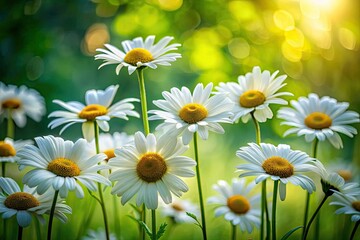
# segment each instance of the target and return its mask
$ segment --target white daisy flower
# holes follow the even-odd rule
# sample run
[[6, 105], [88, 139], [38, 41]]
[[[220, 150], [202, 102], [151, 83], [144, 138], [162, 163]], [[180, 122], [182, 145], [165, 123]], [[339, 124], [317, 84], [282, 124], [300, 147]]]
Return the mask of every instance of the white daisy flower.
[[181, 90], [177, 88], [172, 88], [170, 92], [164, 91], [162, 94], [165, 100], [159, 100], [153, 101], [154, 104], [163, 110], [152, 110], [148, 112], [155, 115], [149, 116], [149, 120], [164, 120], [164, 123], [157, 126], [156, 130], [160, 130], [174, 137], [181, 135], [184, 144], [189, 144], [195, 132], [197, 132], [202, 139], [206, 140], [208, 137], [208, 130], [223, 134], [224, 130], [219, 123], [232, 123], [231, 117], [232, 115], [231, 110], [233, 106], [229, 98], [226, 97], [226, 94], [218, 94], [210, 97], [213, 85], [211, 82], [204, 89], [203, 84], [199, 83], [195, 88], [192, 95], [188, 88], [184, 87]]
[[[54, 195], [54, 190], [50, 189], [46, 191], [41, 195], [38, 195], [35, 190], [28, 187], [25, 184], [23, 192], [18, 185], [13, 179], [0, 177], [0, 189], [3, 191], [0, 191], [0, 213], [2, 214], [2, 218], [6, 219], [16, 215], [17, 221], [20, 227], [26, 227], [30, 225], [32, 216], [36, 216], [42, 224], [46, 221], [43, 216], [45, 214], [49, 214], [51, 208]], [[54, 216], [63, 222], [67, 222], [67, 218], [65, 214], [72, 214], [72, 209], [66, 205], [64, 199], [58, 198], [56, 203], [55, 208]]]
[[104, 90], [91, 90], [87, 91], [85, 97], [86, 105], [79, 102], [73, 101], [65, 103], [65, 102], [58, 100], [52, 101], [69, 111], [54, 111], [48, 116], [58, 118], [54, 120], [47, 126], [52, 129], [61, 125], [66, 124], [61, 130], [60, 134], [70, 126], [76, 123], [82, 123], [82, 131], [84, 138], [90, 141], [94, 138], [94, 122], [96, 122], [102, 131], [109, 131], [109, 126], [108, 121], [114, 117], [128, 120], [128, 116], [139, 117], [139, 115], [134, 109], [134, 105], [130, 102], [137, 102], [140, 100], [133, 98], [128, 98], [111, 105], [119, 86], [117, 85], [112, 85]]
[[146, 137], [141, 132], [137, 132], [134, 136], [134, 145], [129, 145], [125, 146], [120, 150], [116, 148], [115, 153], [116, 157], [111, 159], [108, 164], [118, 169], [109, 176], [109, 180], [117, 182], [112, 189], [112, 194], [116, 194], [121, 197], [121, 202], [123, 205], [131, 199], [137, 193], [136, 203], [139, 207], [143, 202], [148, 209], [156, 209], [158, 206], [158, 192], [163, 200], [167, 205], [172, 202], [172, 193], [178, 197], [184, 192], [188, 191], [188, 186], [178, 177], [192, 177], [195, 175], [192, 169], [196, 164], [194, 160], [188, 157], [179, 155], [186, 151], [188, 147], [183, 145], [179, 139], [174, 138], [164, 135], [158, 138], [151, 134]]
[[[106, 239], [106, 233], [104, 229], [100, 228], [95, 231], [96, 230], [88, 230], [87, 235], [82, 237], [81, 240], [101, 240]], [[115, 235], [111, 233], [109, 237], [110, 237], [110, 240], [115, 240], [117, 239]]]
[[98, 186], [93, 182], [98, 182], [108, 186], [112, 185], [109, 180], [97, 173], [100, 170], [108, 168], [106, 165], [98, 165], [98, 163], [106, 159], [106, 155], [102, 153], [95, 155], [92, 147], [83, 139], [79, 139], [74, 143], [70, 141], [65, 141], [61, 138], [52, 136], [36, 137], [35, 141], [38, 147], [31, 145], [27, 145], [17, 153], [21, 160], [18, 160], [19, 168], [21, 170], [28, 166], [36, 168], [26, 173], [22, 181], [31, 187], [37, 187], [36, 189], [39, 194], [43, 194], [46, 190], [52, 186], [55, 190], [59, 190], [60, 197], [66, 198], [69, 191], [75, 190], [77, 198], [84, 198], [84, 191], [78, 181], [91, 191], [96, 191]]
[[33, 144], [33, 141], [31, 140], [20, 140], [14, 141], [13, 139], [9, 138], [5, 138], [4, 141], [0, 141], [0, 162], [10, 162], [14, 163], [15, 162], [20, 158], [16, 155], [18, 151], [26, 145], [29, 144]]
[[183, 200], [177, 199], [172, 202], [173, 203], [167, 204], [163, 204], [161, 210], [163, 216], [168, 217], [175, 223], [195, 223], [195, 220], [187, 215], [187, 212], [193, 214], [197, 217], [199, 217], [199, 210], [197, 206], [190, 201], [188, 200]]
[[261, 72], [261, 68], [256, 66], [251, 73], [248, 73], [244, 76], [238, 76], [238, 83], [233, 82], [221, 83], [215, 88], [220, 93], [227, 93], [229, 97], [234, 104], [232, 111], [234, 114], [233, 120], [237, 122], [240, 117], [245, 124], [251, 117], [252, 113], [258, 122], [263, 122], [272, 118], [273, 114], [269, 106], [271, 104], [279, 104], [286, 105], [287, 101], [279, 97], [288, 96], [292, 96], [293, 94], [286, 92], [277, 92], [287, 83], [283, 83], [287, 76], [283, 75], [276, 77], [279, 71], [275, 71], [271, 76], [268, 70]]
[[339, 103], [335, 99], [325, 96], [319, 99], [318, 94], [310, 93], [306, 99], [306, 97], [300, 97], [298, 101], [292, 100], [291, 104], [294, 108], [283, 108], [278, 111], [278, 118], [284, 119], [283, 125], [287, 125], [292, 127], [284, 133], [284, 137], [295, 132], [299, 136], [304, 135], [307, 142], [313, 141], [316, 138], [321, 141], [328, 139], [333, 146], [338, 149], [343, 147], [342, 140], [338, 133], [342, 133], [350, 137], [358, 133], [354, 127], [348, 125], [348, 124], [360, 122], [359, 115], [357, 112], [351, 111], [347, 111], [349, 104], [345, 102]]
[[327, 168], [329, 171], [330, 172], [335, 172], [341, 176], [345, 181], [346, 182], [355, 182], [359, 180], [359, 170], [357, 166], [351, 162], [346, 161], [343, 159], [338, 159], [338, 161], [330, 163], [327, 167]]
[[18, 87], [13, 85], [0, 84], [0, 116], [2, 117], [9, 118], [9, 114], [12, 119], [18, 127], [24, 127], [27, 121], [26, 116], [28, 116], [34, 120], [39, 122], [46, 111], [44, 99], [36, 90], [27, 88], [26, 86], [22, 86]]
[[285, 200], [286, 194], [286, 184], [290, 182], [295, 185], [301, 187], [311, 193], [315, 190], [315, 185], [312, 179], [305, 175], [304, 172], [317, 172], [317, 168], [313, 163], [314, 158], [310, 158], [305, 152], [291, 150], [289, 145], [281, 144], [275, 146], [271, 144], [261, 143], [260, 145], [253, 143], [249, 143], [248, 146], [240, 148], [235, 154], [249, 163], [250, 164], [242, 164], [237, 167], [242, 172], [239, 177], [252, 176], [257, 176], [255, 180], [256, 184], [270, 178], [274, 181], [279, 180], [279, 192], [281, 200]]
[[167, 36], [161, 39], [158, 43], [154, 44], [155, 36], [148, 36], [144, 41], [142, 37], [138, 37], [131, 40], [127, 40], [122, 42], [122, 44], [124, 51], [120, 50], [114, 46], [109, 44], [105, 44], [106, 49], [97, 49], [95, 50], [101, 52], [101, 54], [95, 55], [95, 60], [104, 60], [103, 64], [98, 67], [100, 68], [106, 65], [113, 64], [117, 64], [116, 71], [118, 75], [122, 67], [127, 67], [130, 75], [137, 69], [143, 67], [149, 67], [153, 69], [157, 69], [157, 65], [171, 66], [170, 62], [174, 62], [177, 58], [181, 58], [181, 54], [177, 53], [167, 53], [170, 51], [176, 50], [182, 45], [177, 43], [168, 45], [171, 40], [174, 38]]
[[244, 179], [233, 179], [231, 187], [226, 181], [219, 180], [217, 184], [213, 185], [213, 189], [221, 195], [208, 198], [208, 203], [220, 205], [215, 210], [215, 216], [217, 217], [223, 215], [226, 220], [231, 222], [234, 226], [238, 225], [242, 231], [248, 230], [246, 231], [250, 234], [253, 230], [253, 226], [260, 227], [260, 217], [261, 213], [260, 208], [260, 194], [254, 195], [250, 195], [250, 192], [254, 189], [254, 184], [246, 184]]
[[330, 202], [330, 205], [340, 206], [341, 207], [334, 212], [337, 214], [344, 214], [351, 215], [351, 220], [355, 222], [356, 222], [360, 221], [360, 195], [351, 196], [342, 194], [334, 194], [335, 200], [335, 201]]

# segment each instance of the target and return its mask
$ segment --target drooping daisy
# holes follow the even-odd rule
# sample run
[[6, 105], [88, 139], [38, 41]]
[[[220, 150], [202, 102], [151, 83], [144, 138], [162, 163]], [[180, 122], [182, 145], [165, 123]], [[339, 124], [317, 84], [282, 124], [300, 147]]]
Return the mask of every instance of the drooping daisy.
[[[103, 229], [100, 228], [95, 231], [96, 230], [88, 230], [87, 235], [82, 237], [81, 240], [97, 240], [106, 239], [106, 234], [104, 229]], [[111, 233], [109, 237], [110, 237], [110, 240], [115, 240], [117, 239], [115, 235]]]
[[39, 194], [43, 194], [48, 188], [52, 187], [56, 190], [58, 190], [61, 197], [66, 198], [69, 191], [75, 190], [77, 198], [84, 198], [84, 192], [78, 181], [91, 191], [97, 191], [96, 181], [108, 186], [111, 185], [109, 180], [97, 173], [97, 171], [108, 168], [106, 165], [98, 165], [98, 163], [106, 159], [106, 155], [102, 153], [95, 155], [92, 147], [83, 139], [79, 139], [74, 143], [70, 141], [65, 141], [61, 138], [52, 136], [34, 138], [37, 146], [31, 145], [27, 145], [17, 153], [20, 158], [18, 162], [20, 170], [24, 169], [26, 166], [35, 167], [24, 175], [23, 182], [31, 187], [37, 187], [36, 189]]
[[108, 121], [114, 117], [128, 120], [128, 116], [139, 117], [139, 115], [134, 109], [134, 105], [130, 102], [136, 102], [140, 100], [133, 98], [128, 98], [111, 105], [119, 86], [117, 85], [112, 85], [104, 90], [91, 90], [87, 91], [85, 97], [86, 105], [79, 102], [72, 101], [66, 103], [60, 100], [52, 101], [69, 111], [56, 111], [51, 113], [48, 117], [55, 117], [58, 119], [51, 121], [48, 127], [52, 129], [61, 125], [66, 124], [61, 130], [60, 134], [70, 126], [76, 123], [82, 123], [82, 132], [85, 139], [91, 141], [94, 137], [94, 122], [96, 122], [103, 131], [109, 131], [109, 126]]
[[120, 152], [117, 148], [115, 152], [116, 157], [111, 159], [108, 164], [118, 169], [109, 176], [109, 180], [117, 182], [112, 189], [112, 194], [116, 194], [121, 197], [122, 204], [126, 203], [137, 193], [136, 202], [139, 207], [143, 202], [148, 209], [156, 209], [158, 206], [158, 195], [159, 193], [163, 201], [167, 204], [172, 203], [172, 197], [171, 193], [179, 197], [188, 190], [188, 186], [178, 177], [194, 177], [194, 172], [191, 168], [196, 165], [195, 161], [187, 156], [179, 156], [189, 148], [183, 145], [180, 140], [164, 135], [158, 138], [153, 134], [149, 134], [146, 138], [141, 132], [137, 132], [134, 136], [134, 145], [128, 145], [123, 147]]
[[145, 67], [149, 67], [153, 69], [157, 69], [157, 65], [162, 65], [167, 66], [171, 65], [170, 62], [174, 62], [177, 58], [181, 58], [181, 54], [177, 53], [168, 53], [169, 51], [173, 51], [178, 49], [178, 47], [182, 45], [177, 43], [168, 45], [171, 40], [174, 38], [167, 36], [161, 39], [158, 43], [154, 44], [155, 36], [148, 36], [144, 41], [142, 37], [138, 37], [132, 40], [127, 40], [122, 42], [122, 44], [124, 51], [120, 50], [114, 46], [109, 44], [105, 44], [106, 49], [97, 49], [95, 50], [101, 52], [101, 54], [95, 55], [95, 60], [104, 60], [104, 63], [99, 66], [100, 68], [106, 65], [113, 64], [117, 64], [116, 71], [118, 75], [122, 67], [127, 67], [130, 75], [138, 68]]
[[17, 126], [21, 128], [25, 126], [27, 121], [26, 116], [28, 116], [34, 120], [39, 122], [46, 111], [44, 99], [36, 90], [27, 88], [26, 86], [22, 86], [18, 87], [13, 85], [0, 84], [0, 116], [7, 118], [10, 116]]
[[19, 159], [16, 154], [18, 151], [26, 145], [29, 144], [33, 144], [33, 141], [31, 140], [19, 140], [15, 141], [10, 138], [5, 138], [4, 141], [0, 141], [0, 162], [15, 162]]
[[[26, 227], [30, 225], [32, 216], [37, 217], [41, 223], [45, 222], [43, 215], [48, 213], [49, 215], [52, 204], [54, 194], [54, 190], [50, 188], [41, 195], [37, 194], [35, 190], [25, 185], [22, 192], [18, 185], [13, 179], [0, 177], [0, 189], [3, 191], [0, 191], [0, 213], [2, 214], [2, 218], [6, 219], [16, 215], [17, 221], [20, 227]], [[67, 216], [64, 214], [72, 214], [72, 209], [66, 205], [64, 199], [58, 198], [56, 203], [55, 208], [54, 216], [63, 222], [67, 222]]]
[[242, 231], [248, 230], [246, 231], [250, 234], [253, 230], [253, 226], [260, 227], [260, 217], [261, 213], [260, 208], [260, 195], [250, 195], [254, 187], [254, 184], [246, 184], [244, 179], [232, 179], [232, 185], [230, 186], [226, 181], [220, 180], [217, 184], [213, 185], [213, 189], [221, 195], [208, 198], [208, 203], [220, 205], [215, 209], [215, 216], [217, 217], [223, 215], [226, 220], [231, 222], [234, 226], [238, 225]]
[[152, 115], [148, 120], [164, 120], [164, 123], [157, 126], [156, 130], [160, 130], [172, 136], [177, 136], [182, 135], [183, 143], [188, 145], [196, 131], [202, 139], [206, 140], [208, 137], [208, 130], [218, 133], [224, 133], [224, 130], [219, 123], [232, 123], [231, 117], [232, 115], [231, 110], [233, 106], [229, 98], [226, 97], [226, 94], [219, 94], [210, 97], [213, 85], [211, 82], [204, 89], [203, 84], [199, 83], [195, 88], [192, 95], [188, 88], [184, 87], [181, 90], [177, 88], [172, 88], [170, 92], [164, 91], [162, 94], [165, 100], [159, 100], [153, 101], [154, 104], [163, 110], [152, 110], [148, 112], [155, 115]]
[[167, 204], [163, 204], [161, 209], [162, 211], [163, 216], [168, 217], [175, 223], [194, 223], [195, 221], [194, 219], [187, 215], [187, 212], [193, 214], [197, 217], [199, 217], [199, 210], [197, 206], [190, 201], [188, 200], [175, 199], [173, 203]]
[[316, 138], [321, 141], [328, 139], [331, 144], [336, 148], [342, 148], [343, 146], [341, 138], [338, 133], [342, 133], [350, 137], [357, 134], [357, 130], [348, 124], [360, 122], [359, 115], [357, 112], [351, 111], [347, 111], [349, 104], [345, 102], [340, 103], [335, 99], [325, 96], [321, 98], [316, 94], [312, 93], [305, 97], [300, 97], [298, 101], [292, 100], [291, 104], [294, 108], [288, 108], [288, 107], [280, 109], [278, 113], [278, 118], [284, 119], [283, 125], [287, 125], [292, 127], [284, 133], [284, 137], [295, 132], [299, 136], [304, 135], [307, 142], [313, 141]]
[[360, 221], [360, 195], [353, 195], [355, 196], [340, 194], [334, 194], [335, 200], [331, 202], [330, 201], [330, 205], [341, 206], [334, 212], [337, 214], [346, 214], [351, 215], [351, 220], [355, 222]]
[[312, 179], [311, 179], [303, 173], [308, 171], [316, 172], [317, 170], [313, 163], [314, 159], [309, 157], [306, 153], [296, 150], [291, 150], [289, 145], [284, 144], [280, 144], [277, 146], [270, 144], [262, 143], [259, 145], [254, 143], [250, 143], [245, 147], [241, 147], [235, 154], [249, 163], [250, 164], [242, 164], [237, 167], [241, 172], [240, 177], [251, 176], [257, 176], [254, 182], [258, 183], [270, 178], [274, 181], [278, 180], [280, 181], [279, 190], [281, 200], [285, 200], [286, 194], [286, 184], [290, 182], [295, 185], [301, 187], [311, 193], [315, 190], [315, 185]]
[[283, 96], [292, 96], [293, 94], [286, 92], [277, 92], [287, 83], [283, 83], [287, 76], [283, 75], [276, 77], [279, 71], [275, 71], [271, 76], [268, 70], [261, 72], [261, 68], [256, 66], [251, 73], [247, 73], [245, 76], [238, 76], [238, 83], [233, 82], [221, 83], [215, 88], [220, 93], [227, 93], [229, 97], [234, 104], [232, 111], [234, 114], [233, 120], [236, 121], [241, 118], [243, 122], [247, 122], [251, 117], [252, 112], [257, 121], [262, 122], [272, 118], [273, 114], [269, 106], [271, 104], [279, 104], [286, 105], [287, 101], [281, 98]]

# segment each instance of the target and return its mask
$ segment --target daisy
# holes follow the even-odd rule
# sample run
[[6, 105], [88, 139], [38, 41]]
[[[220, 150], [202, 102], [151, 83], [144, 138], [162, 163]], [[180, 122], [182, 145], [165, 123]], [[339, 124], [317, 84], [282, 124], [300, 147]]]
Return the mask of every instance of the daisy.
[[158, 206], [158, 192], [163, 200], [167, 205], [172, 202], [172, 193], [178, 197], [184, 192], [188, 191], [188, 186], [178, 177], [194, 177], [194, 172], [191, 168], [196, 165], [195, 161], [187, 156], [179, 156], [189, 148], [183, 145], [178, 139], [163, 135], [158, 138], [153, 134], [149, 134], [146, 138], [141, 132], [137, 132], [134, 136], [134, 145], [124, 146], [120, 152], [117, 148], [115, 151], [116, 158], [111, 158], [108, 165], [119, 168], [108, 177], [113, 182], [117, 182], [112, 189], [112, 194], [116, 194], [121, 197], [121, 202], [123, 205], [131, 199], [137, 193], [136, 202], [139, 207], [143, 202], [148, 209], [156, 209]]
[[116, 70], [116, 74], [118, 75], [122, 67], [127, 67], [130, 76], [136, 69], [144, 67], [149, 67], [153, 69], [157, 69], [157, 65], [171, 66], [170, 62], [174, 62], [177, 58], [181, 58], [181, 54], [177, 53], [167, 53], [170, 51], [176, 50], [182, 45], [177, 43], [168, 45], [171, 40], [174, 38], [167, 36], [161, 39], [158, 43], [154, 44], [155, 36], [148, 36], [144, 41], [142, 37], [138, 37], [132, 40], [127, 40], [122, 42], [122, 44], [124, 51], [120, 50], [114, 46], [109, 44], [105, 44], [106, 49], [95, 49], [102, 54], [95, 55], [95, 60], [104, 60], [104, 63], [99, 66], [100, 68], [106, 65], [113, 64], [117, 64]]
[[199, 216], [199, 211], [198, 207], [188, 200], [184, 200], [176, 199], [175, 201], [169, 204], [163, 204], [162, 208], [162, 212], [163, 216], [168, 217], [175, 223], [193, 223], [196, 221], [195, 220], [187, 215], [187, 212], [193, 214], [197, 217]]
[[217, 184], [213, 185], [213, 189], [221, 195], [208, 198], [208, 203], [220, 205], [215, 209], [215, 216], [217, 217], [223, 215], [226, 220], [231, 222], [234, 226], [238, 225], [242, 231], [248, 230], [246, 231], [250, 234], [253, 230], [253, 226], [260, 227], [260, 196], [259, 194], [251, 196], [249, 193], [253, 190], [255, 184], [246, 184], [244, 179], [233, 179], [231, 186], [226, 182], [220, 179]]
[[49, 116], [58, 118], [54, 120], [47, 126], [52, 129], [61, 125], [66, 124], [61, 130], [60, 134], [70, 126], [76, 123], [82, 123], [82, 132], [85, 139], [89, 141], [93, 140], [95, 132], [94, 129], [94, 121], [104, 132], [109, 131], [109, 126], [108, 121], [114, 117], [128, 120], [128, 116], [139, 117], [139, 115], [134, 109], [134, 105], [130, 102], [137, 102], [139, 99], [132, 98], [128, 98], [111, 105], [119, 86], [117, 85], [112, 85], [104, 90], [91, 90], [87, 91], [85, 97], [86, 105], [79, 102], [72, 101], [66, 103], [59, 100], [52, 101], [69, 111], [56, 111], [51, 113]]
[[[88, 230], [87, 235], [81, 238], [81, 240], [95, 240], [106, 239], [106, 235], [105, 230], [100, 228], [95, 231], [96, 230]], [[115, 240], [117, 239], [115, 235], [114, 234], [110, 234], [110, 240]]]
[[274, 181], [280, 180], [279, 192], [281, 200], [285, 200], [286, 194], [286, 184], [290, 182], [295, 185], [299, 185], [310, 193], [315, 192], [315, 184], [309, 177], [303, 174], [304, 172], [317, 171], [317, 169], [313, 163], [314, 158], [310, 158], [305, 152], [291, 150], [289, 145], [281, 144], [277, 146], [270, 144], [262, 143], [258, 145], [254, 143], [249, 143], [248, 146], [240, 148], [235, 154], [249, 163], [250, 164], [242, 164], [237, 167], [242, 172], [239, 177], [252, 176], [257, 176], [255, 180], [256, 184], [270, 178]]
[[346, 182], [354, 182], [358, 181], [359, 175], [359, 171], [358, 167], [354, 164], [350, 162], [346, 161], [342, 159], [340, 159], [336, 162], [332, 163], [328, 165], [328, 170], [331, 172], [335, 172], [339, 174], [345, 181]]
[[23, 182], [31, 187], [37, 187], [36, 189], [39, 194], [43, 194], [46, 190], [52, 186], [55, 190], [59, 191], [61, 197], [66, 198], [69, 191], [75, 190], [77, 198], [84, 198], [84, 193], [81, 186], [78, 181], [91, 191], [96, 191], [98, 186], [93, 182], [98, 182], [110, 186], [111, 184], [109, 180], [97, 173], [97, 171], [107, 168], [107, 165], [97, 165], [106, 158], [106, 154], [99, 154], [95, 155], [90, 145], [83, 139], [79, 139], [74, 143], [70, 141], [65, 141], [61, 138], [52, 136], [36, 137], [35, 141], [38, 147], [31, 145], [27, 145], [17, 153], [20, 159], [18, 161], [20, 171], [27, 166], [35, 167], [24, 175]]
[[278, 111], [278, 118], [286, 120], [281, 124], [293, 127], [284, 133], [284, 137], [295, 132], [299, 136], [304, 135], [307, 142], [313, 141], [316, 138], [321, 141], [328, 139], [333, 146], [338, 149], [343, 147], [342, 140], [338, 133], [342, 133], [350, 137], [357, 134], [357, 130], [348, 124], [360, 122], [359, 115], [357, 112], [351, 111], [347, 111], [349, 104], [345, 102], [340, 103], [335, 99], [325, 96], [321, 98], [316, 94], [312, 93], [305, 97], [300, 97], [298, 101], [292, 100], [291, 104], [294, 108], [283, 108]]
[[287, 101], [279, 97], [288, 96], [292, 96], [293, 94], [286, 92], [277, 92], [287, 83], [283, 83], [287, 76], [283, 75], [276, 77], [279, 71], [275, 71], [271, 76], [270, 72], [266, 70], [262, 72], [261, 71], [260, 67], [256, 66], [251, 73], [248, 73], [244, 76], [238, 76], [238, 83], [232, 82], [224, 83], [220, 83], [218, 87], [215, 87], [219, 93], [227, 93], [229, 97], [234, 104], [232, 111], [234, 114], [233, 120], [237, 122], [240, 117], [245, 124], [250, 118], [252, 113], [258, 122], [264, 122], [268, 119], [272, 119], [273, 114], [269, 106], [271, 104], [279, 104], [286, 105]]
[[[3, 191], [0, 191], [0, 213], [2, 214], [2, 218], [6, 219], [16, 215], [17, 221], [20, 227], [26, 227], [30, 225], [32, 216], [37, 217], [41, 223], [45, 223], [44, 214], [49, 214], [52, 205], [54, 190], [50, 189], [46, 191], [40, 195], [36, 193], [35, 189], [30, 188], [24, 184], [23, 192], [18, 185], [12, 178], [6, 178], [0, 177], [0, 189]], [[65, 214], [72, 214], [72, 209], [66, 205], [64, 200], [58, 197], [55, 207], [55, 211], [54, 213], [57, 218], [63, 222], [67, 222], [67, 218]]]
[[10, 118], [14, 121], [17, 126], [23, 128], [26, 124], [27, 120], [26, 115], [38, 122], [40, 121], [46, 110], [45, 105], [44, 99], [36, 90], [27, 88], [26, 86], [22, 86], [18, 87], [13, 85], [0, 84], [0, 117]]
[[16, 155], [18, 151], [26, 145], [29, 144], [33, 144], [33, 141], [31, 140], [20, 140], [14, 141], [13, 139], [9, 138], [5, 138], [4, 141], [0, 141], [0, 162], [10, 162], [14, 163], [15, 162], [19, 159], [17, 155]]
[[341, 194], [334, 194], [335, 200], [330, 203], [330, 205], [340, 206], [340, 208], [336, 210], [335, 214], [347, 214], [351, 215], [351, 220], [355, 222], [360, 221], [360, 195], [355, 195], [353, 196]]
[[224, 130], [219, 123], [232, 123], [231, 117], [232, 115], [231, 110], [233, 106], [229, 98], [226, 97], [226, 94], [219, 94], [210, 97], [213, 85], [211, 82], [204, 89], [203, 84], [199, 83], [195, 88], [192, 95], [188, 88], [182, 86], [182, 89], [172, 88], [170, 92], [165, 91], [162, 94], [165, 100], [159, 100], [153, 101], [154, 104], [163, 110], [153, 110], [149, 111], [153, 116], [149, 117], [149, 120], [164, 120], [164, 122], [157, 127], [156, 130], [161, 130], [173, 137], [181, 135], [184, 144], [188, 145], [196, 131], [203, 140], [208, 139], [208, 130], [223, 134]]

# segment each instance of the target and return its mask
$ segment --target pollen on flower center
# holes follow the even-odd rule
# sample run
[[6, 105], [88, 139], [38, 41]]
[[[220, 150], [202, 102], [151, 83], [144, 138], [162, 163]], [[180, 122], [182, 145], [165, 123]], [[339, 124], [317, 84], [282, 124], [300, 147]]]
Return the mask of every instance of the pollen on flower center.
[[180, 204], [176, 203], [172, 203], [171, 206], [173, 209], [179, 212], [180, 212], [184, 211], [184, 209]]
[[350, 181], [352, 178], [352, 172], [348, 170], [338, 170], [337, 173], [346, 181]]
[[138, 177], [147, 182], [155, 182], [159, 180], [163, 177], [167, 170], [167, 166], [163, 158], [163, 157], [156, 153], [145, 153], [140, 159], [136, 167], [136, 170]]
[[12, 98], [8, 99], [2, 102], [2, 107], [6, 109], [18, 109], [21, 105], [22, 104], [20, 100], [15, 98]]
[[79, 113], [79, 117], [83, 119], [88, 119], [86, 120], [91, 121], [95, 120], [95, 118], [99, 116], [106, 115], [107, 113], [107, 108], [101, 105], [95, 104], [91, 104], [83, 108], [81, 112]]
[[237, 214], [244, 214], [250, 210], [250, 204], [248, 200], [248, 199], [241, 195], [234, 195], [227, 199], [227, 205], [230, 209], [233, 212]]
[[108, 157], [104, 160], [108, 162], [111, 158], [115, 157], [114, 149], [108, 149], [102, 152]]
[[187, 123], [192, 124], [200, 121], [207, 117], [208, 113], [207, 109], [202, 105], [201, 104], [193, 103], [189, 103], [182, 107], [182, 108], [179, 112], [179, 117], [184, 121]]
[[7, 208], [9, 208], [19, 210], [26, 210], [40, 205], [39, 201], [32, 195], [28, 193], [24, 192], [17, 192], [12, 194], [11, 194], [5, 199], [4, 204]]
[[72, 177], [80, 175], [80, 170], [77, 164], [70, 160], [65, 158], [58, 158], [56, 159], [51, 161], [48, 165], [47, 169], [55, 174], [59, 176], [66, 177]]
[[294, 172], [294, 167], [285, 159], [278, 156], [274, 156], [267, 159], [263, 162], [262, 166], [266, 173], [269, 173], [267, 174], [278, 176], [282, 178], [286, 178], [292, 176]]
[[0, 157], [5, 157], [14, 156], [16, 155], [16, 151], [14, 147], [11, 145], [3, 141], [0, 141]]
[[257, 90], [248, 90], [241, 95], [239, 101], [241, 106], [246, 108], [250, 108], [258, 106], [264, 103], [266, 99], [264, 94], [261, 92]]
[[319, 112], [314, 112], [310, 114], [305, 118], [304, 122], [307, 127], [314, 129], [322, 129], [330, 127], [332, 123], [332, 119], [326, 114]]
[[360, 211], [360, 201], [354, 201], [356, 202], [352, 202], [352, 206], [356, 211]]
[[125, 62], [134, 66], [138, 66], [137, 65], [138, 62], [145, 63], [149, 62], [153, 60], [154, 60], [152, 55], [151, 52], [146, 49], [142, 48], [133, 48], [135, 49], [130, 50], [125, 56], [124, 60]]

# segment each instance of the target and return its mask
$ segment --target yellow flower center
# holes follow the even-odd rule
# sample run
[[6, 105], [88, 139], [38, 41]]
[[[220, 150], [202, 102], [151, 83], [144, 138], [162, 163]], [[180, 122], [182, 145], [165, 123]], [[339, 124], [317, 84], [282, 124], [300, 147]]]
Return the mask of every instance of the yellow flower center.
[[107, 159], [106, 157], [105, 161], [109, 161], [111, 158], [115, 157], [114, 149], [108, 149], [102, 152], [106, 155], [107, 155]]
[[56, 159], [51, 161], [48, 165], [47, 169], [55, 174], [59, 176], [66, 177], [72, 177], [80, 175], [80, 170], [77, 164], [70, 160], [65, 158], [58, 158]]
[[14, 156], [16, 155], [16, 151], [14, 147], [10, 144], [7, 143], [3, 141], [0, 141], [0, 157], [5, 157]]
[[352, 202], [352, 206], [356, 211], [360, 211], [360, 201], [354, 201], [356, 202]]
[[89, 121], [93, 121], [98, 116], [106, 115], [107, 113], [107, 108], [101, 105], [95, 104], [91, 104], [83, 108], [81, 112], [79, 113], [79, 117], [83, 119], [87, 119]]
[[143, 180], [150, 183], [151, 182], [155, 182], [159, 180], [163, 177], [167, 170], [167, 166], [163, 158], [163, 157], [156, 153], [145, 153], [140, 159], [136, 167], [136, 171], [138, 176]]
[[247, 213], [250, 209], [250, 204], [248, 200], [248, 199], [241, 195], [234, 195], [227, 199], [227, 205], [230, 209], [233, 212], [237, 214], [243, 214]]
[[346, 181], [350, 181], [352, 178], [352, 172], [348, 170], [338, 170], [337, 173]]
[[286, 178], [292, 176], [294, 172], [294, 167], [285, 159], [278, 156], [274, 156], [267, 159], [263, 162], [262, 166], [266, 173], [270, 174], [271, 175], [278, 176], [282, 178]]
[[257, 90], [248, 90], [241, 95], [239, 101], [241, 106], [246, 108], [250, 108], [258, 106], [264, 103], [266, 99], [264, 94], [261, 92]]
[[151, 52], [146, 49], [142, 48], [135, 48], [131, 50], [125, 55], [124, 62], [125, 62], [134, 66], [138, 66], [137, 65], [138, 62], [145, 63], [149, 62], [153, 60], [154, 60], [152, 55]]
[[176, 203], [172, 203], [171, 206], [173, 209], [179, 212], [180, 212], [184, 211], [184, 209], [180, 204]]
[[208, 113], [207, 109], [202, 105], [201, 104], [193, 103], [189, 103], [182, 107], [182, 108], [179, 112], [179, 117], [184, 121], [187, 123], [192, 124], [200, 121], [207, 117]]
[[24, 192], [17, 192], [12, 194], [11, 194], [5, 199], [4, 204], [7, 208], [9, 208], [19, 210], [26, 210], [40, 205], [39, 201], [32, 195], [28, 193]]
[[306, 117], [304, 121], [305, 125], [313, 129], [322, 129], [330, 127], [332, 123], [332, 119], [326, 114], [319, 112], [313, 112]]
[[21, 101], [19, 99], [13, 98], [9, 98], [11, 99], [8, 99], [3, 102], [2, 103], [2, 107], [6, 109], [18, 109], [21, 105]]

